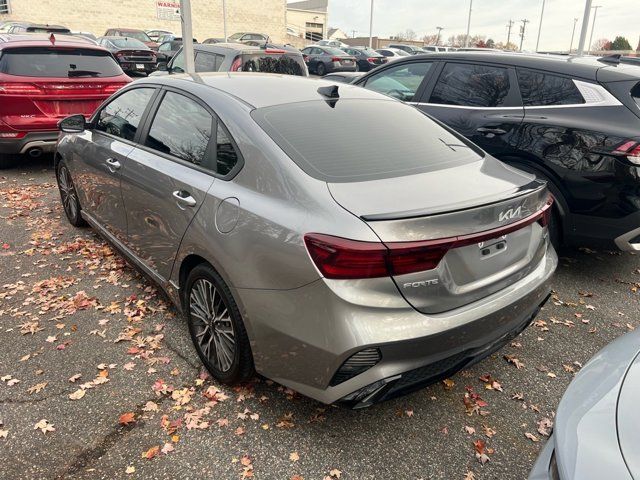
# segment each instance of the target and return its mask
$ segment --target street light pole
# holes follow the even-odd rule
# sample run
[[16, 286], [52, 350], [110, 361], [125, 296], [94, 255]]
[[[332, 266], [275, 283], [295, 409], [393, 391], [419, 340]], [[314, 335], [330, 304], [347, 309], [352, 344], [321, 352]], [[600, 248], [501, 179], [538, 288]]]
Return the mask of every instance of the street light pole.
[[544, 12], [545, 6], [545, 1], [547, 0], [543, 0], [539, 26], [537, 38], [535, 51], [538, 52], [542, 25]]
[[226, 0], [222, 0], [223, 12], [223, 21], [224, 39], [226, 43], [228, 37], [227, 24], [226, 4]]
[[597, 14], [597, 10], [603, 6], [596, 5], [598, 6], [593, 6], [592, 9], [594, 9], [594, 14], [592, 23], [592, 27], [590, 36], [589, 43], [587, 50], [590, 54], [591, 52], [592, 44], [592, 40], [595, 27], [595, 23]]
[[470, 1], [469, 8], [468, 21], [466, 35], [464, 47], [466, 48], [469, 46], [470, 26], [471, 20], [472, 8], [473, 0], [468, 0]]
[[439, 44], [441, 33], [441, 32], [443, 29], [443, 27], [439, 27], [439, 26], [435, 28], [439, 31], [438, 32], [435, 44], [437, 47]]
[[373, 26], [373, 16], [374, 4], [374, 0], [371, 0], [370, 17], [370, 23], [369, 42], [369, 48], [372, 48], [372, 40], [373, 36], [372, 32]]
[[583, 21], [580, 36], [577, 54], [578, 56], [582, 56], [584, 53], [584, 46], [587, 32], [592, 0], [585, 0], [585, 10], [583, 16]]
[[190, 0], [180, 0], [183, 46], [183, 50], [185, 58], [185, 72], [191, 74], [195, 73], [194, 53], [193, 44], [193, 35], [192, 26], [191, 7]]
[[579, 18], [574, 18], [574, 22], [571, 39], [570, 45], [569, 54], [571, 54], [574, 37], [575, 33], [576, 26], [578, 19]]

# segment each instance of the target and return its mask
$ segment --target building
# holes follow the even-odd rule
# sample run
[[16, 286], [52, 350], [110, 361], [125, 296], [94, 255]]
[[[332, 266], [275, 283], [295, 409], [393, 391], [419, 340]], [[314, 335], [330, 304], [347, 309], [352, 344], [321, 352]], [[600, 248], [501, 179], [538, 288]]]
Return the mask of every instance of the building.
[[327, 39], [330, 40], [342, 40], [348, 38], [348, 35], [342, 30], [338, 28], [329, 28], [327, 35]]
[[287, 3], [286, 8], [287, 31], [309, 41], [314, 42], [327, 38], [328, 28], [328, 0], [306, 0]]
[[[179, 0], [111, 0], [107, 2], [103, 0], [0, 0], [0, 22], [7, 20], [15, 20], [64, 25], [72, 30], [90, 32], [99, 36], [104, 34], [108, 28], [165, 29], [174, 32], [180, 32], [179, 10], [180, 6]], [[287, 13], [284, 0], [226, 0], [228, 36], [240, 31], [266, 33], [274, 42], [283, 42], [287, 39], [285, 21]], [[222, 0], [191, 0], [194, 38], [200, 40], [210, 37], [224, 37]]]

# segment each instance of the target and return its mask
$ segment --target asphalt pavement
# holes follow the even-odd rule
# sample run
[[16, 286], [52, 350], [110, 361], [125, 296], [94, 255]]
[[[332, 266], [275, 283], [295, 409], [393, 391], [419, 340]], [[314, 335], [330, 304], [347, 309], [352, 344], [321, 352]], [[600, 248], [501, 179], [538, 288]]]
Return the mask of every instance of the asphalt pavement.
[[530, 327], [505, 348], [470, 369], [416, 393], [360, 411], [323, 405], [262, 378], [236, 388], [223, 387], [207, 378], [190, 343], [185, 322], [145, 278], [130, 267], [88, 228], [76, 229], [68, 224], [59, 203], [51, 159], [28, 160], [18, 169], [0, 172], [0, 462], [3, 479], [81, 478], [94, 479], [133, 478], [160, 479], [436, 479], [525, 479], [546, 439], [545, 433], [564, 390], [580, 367], [606, 343], [640, 325], [640, 254], [573, 249], [560, 252], [560, 266], [553, 282], [554, 296]]

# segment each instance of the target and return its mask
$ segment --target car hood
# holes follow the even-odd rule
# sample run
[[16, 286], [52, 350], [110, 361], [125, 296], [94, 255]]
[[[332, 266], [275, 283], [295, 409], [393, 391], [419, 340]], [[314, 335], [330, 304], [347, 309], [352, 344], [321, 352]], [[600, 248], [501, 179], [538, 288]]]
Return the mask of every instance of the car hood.
[[[607, 478], [619, 480], [634, 480], [625, 461], [626, 457], [631, 455], [632, 445], [638, 446], [638, 432], [630, 432], [625, 428], [626, 436], [622, 441], [628, 445], [628, 455], [624, 457], [618, 439], [618, 416], [628, 423], [629, 428], [633, 422], [637, 430], [640, 424], [637, 417], [637, 412], [631, 410], [631, 399], [617, 412], [618, 399], [621, 392], [626, 390], [628, 380], [629, 393], [640, 391], [640, 373], [634, 378], [626, 378], [631, 366], [636, 365], [638, 353], [640, 349], [640, 329], [619, 338], [603, 349], [592, 358], [577, 375], [563, 396], [558, 409], [554, 431], [556, 454], [560, 478], [591, 480]], [[636, 462], [633, 472], [640, 478]], [[639, 371], [637, 365], [634, 370]]]
[[637, 404], [640, 393], [640, 355], [637, 355], [626, 374], [618, 400], [617, 423], [619, 441], [622, 453], [628, 468], [634, 478], [640, 478], [640, 455], [637, 448], [640, 444], [640, 417]]

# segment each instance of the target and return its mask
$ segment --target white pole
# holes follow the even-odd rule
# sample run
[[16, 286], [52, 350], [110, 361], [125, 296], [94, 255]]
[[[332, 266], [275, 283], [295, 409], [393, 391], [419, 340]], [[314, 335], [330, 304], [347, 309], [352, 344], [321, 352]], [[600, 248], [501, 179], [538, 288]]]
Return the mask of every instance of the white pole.
[[372, 32], [373, 26], [373, 16], [374, 4], [374, 0], [371, 0], [370, 17], [370, 23], [369, 42], [369, 48], [372, 48], [372, 40], [373, 36]]
[[574, 21], [572, 33], [570, 45], [569, 54], [570, 56], [572, 49], [575, 32], [576, 26], [578, 19], [579, 18], [574, 18]]
[[583, 21], [580, 36], [577, 54], [578, 56], [582, 56], [584, 53], [584, 46], [586, 39], [591, 8], [592, 0], [586, 0], [585, 5], [585, 10], [583, 16]]
[[593, 6], [592, 8], [594, 9], [594, 13], [590, 38], [587, 50], [590, 54], [591, 53], [592, 45], [592, 40], [595, 27], [595, 23], [598, 9], [602, 7], [600, 6]]
[[540, 17], [540, 21], [537, 38], [535, 51], [538, 52], [542, 25], [544, 12], [545, 6], [545, 0], [543, 0], [542, 4], [542, 8]]
[[223, 12], [223, 21], [224, 35], [224, 39], [226, 43], [228, 37], [227, 24], [226, 4], [226, 0], [222, 0]]
[[191, 74], [195, 73], [192, 23], [190, 0], [180, 0], [181, 8], [181, 15], [183, 47], [185, 58], [185, 72]]
[[472, 10], [472, 6], [473, 0], [470, 0], [467, 29], [464, 47], [466, 48], [470, 45], [469, 44], [470, 26]]

